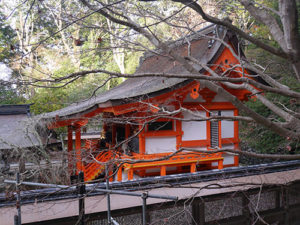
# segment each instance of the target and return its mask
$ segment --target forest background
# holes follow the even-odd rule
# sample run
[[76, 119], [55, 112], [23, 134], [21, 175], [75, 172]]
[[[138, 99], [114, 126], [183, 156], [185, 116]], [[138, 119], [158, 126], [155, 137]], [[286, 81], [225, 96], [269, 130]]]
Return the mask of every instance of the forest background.
[[[123, 82], [126, 78], [106, 73], [90, 73], [79, 76], [69, 76], [84, 71], [103, 70], [123, 74], [133, 74], [142, 56], [146, 52], [155, 50], [144, 36], [124, 25], [113, 22], [101, 14], [90, 10], [85, 1], [45, 0], [17, 0], [15, 1], [2, 1], [0, 13], [0, 57], [1, 67], [6, 68], [0, 78], [0, 104], [32, 104], [31, 109], [34, 115], [56, 110], [105, 91]], [[103, 3], [129, 14], [153, 35], [166, 43], [185, 37], [210, 24], [201, 15], [182, 1], [107, 1]], [[207, 14], [219, 19], [230, 21], [233, 25], [249, 35], [274, 48], [279, 48], [278, 44], [267, 25], [258, 21], [238, 0], [197, 0]], [[242, 121], [241, 126], [241, 138], [243, 147], [249, 150], [254, 149], [261, 153], [273, 153], [292, 154], [300, 152], [300, 144], [298, 140], [279, 135], [256, 122]], [[292, 64], [286, 59], [270, 53], [247, 40], [240, 38], [240, 45], [251, 63], [282, 84], [299, 93], [300, 85], [294, 73]], [[280, 108], [299, 113], [300, 99], [268, 92], [264, 96]], [[269, 108], [259, 101], [252, 99], [245, 104], [250, 108], [264, 117], [274, 121], [282, 121]], [[276, 20], [280, 22], [279, 9], [279, 0], [257, 0], [255, 6], [270, 13]], [[298, 32], [300, 29], [300, 2], [295, 0], [296, 6]], [[90, 1], [92, 5], [99, 1]]]

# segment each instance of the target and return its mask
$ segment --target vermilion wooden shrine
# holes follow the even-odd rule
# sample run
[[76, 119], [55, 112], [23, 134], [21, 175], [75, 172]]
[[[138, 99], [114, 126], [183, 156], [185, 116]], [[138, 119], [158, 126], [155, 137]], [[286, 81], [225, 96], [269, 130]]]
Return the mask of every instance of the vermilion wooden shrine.
[[[187, 172], [195, 172], [201, 170], [234, 166], [238, 166], [238, 156], [221, 153], [210, 154], [188, 151], [172, 154], [183, 147], [210, 151], [215, 148], [231, 148], [239, 151], [239, 134], [238, 121], [223, 120], [217, 121], [204, 120], [211, 115], [228, 116], [238, 116], [237, 108], [218, 94], [209, 89], [196, 80], [177, 78], [151, 77], [131, 78], [115, 88], [88, 100], [78, 103], [57, 111], [46, 114], [46, 118], [52, 119], [48, 126], [50, 129], [68, 126], [68, 146], [70, 171], [75, 174], [82, 170], [87, 181], [95, 179], [104, 172], [104, 163], [109, 162], [114, 165], [112, 169], [116, 174], [114, 179], [119, 181], [133, 179], [134, 175], [141, 177], [157, 175], [163, 176], [167, 174]], [[248, 72], [237, 66], [240, 62], [234, 56], [231, 51], [220, 42], [203, 37], [203, 35], [217, 37], [229, 44], [236, 54], [244, 57], [238, 46], [237, 37], [230, 31], [218, 26], [209, 26], [202, 30], [196, 35], [189, 37], [191, 55], [195, 58], [208, 65], [217, 73], [223, 73], [229, 77], [247, 76]], [[166, 73], [181, 74], [188, 73], [185, 68], [162, 53], [145, 56], [136, 73]], [[87, 124], [89, 119], [102, 114], [103, 124], [103, 133], [107, 138], [95, 141], [89, 140], [84, 143], [81, 139], [81, 129]], [[188, 46], [185, 40], [179, 40], [171, 46], [179, 55], [184, 56], [188, 54]], [[229, 92], [233, 94], [240, 100], [246, 100], [251, 93], [245, 90], [230, 89], [222, 85]], [[72, 135], [75, 131], [75, 149], [73, 149]], [[199, 67], [199, 71], [210, 76], [203, 68]], [[235, 66], [235, 72], [227, 69]], [[158, 161], [151, 160], [163, 159]], [[135, 141], [135, 145], [131, 144]]]

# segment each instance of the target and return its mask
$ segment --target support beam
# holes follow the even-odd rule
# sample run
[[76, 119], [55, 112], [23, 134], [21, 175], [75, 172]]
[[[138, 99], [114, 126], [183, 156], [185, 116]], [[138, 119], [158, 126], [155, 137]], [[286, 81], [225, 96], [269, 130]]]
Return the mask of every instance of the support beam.
[[252, 221], [250, 209], [249, 210], [250, 199], [249, 201], [250, 196], [247, 196], [246, 193], [243, 193], [242, 200], [242, 211], [244, 218], [243, 224], [247, 225], [251, 225], [253, 221]]
[[76, 170], [77, 168], [76, 174], [78, 174], [83, 169], [82, 166], [81, 149], [81, 127], [76, 127], [75, 132], [75, 142], [76, 158]]
[[205, 223], [205, 204], [204, 200], [198, 201], [195, 200], [192, 204], [192, 219], [193, 217], [192, 224], [195, 225], [204, 225]]
[[68, 165], [69, 175], [73, 175], [74, 173], [74, 164], [73, 147], [73, 130], [72, 126], [68, 126], [67, 146], [68, 150]]
[[218, 161], [218, 168], [219, 170], [223, 169], [223, 159], [219, 160]]
[[283, 202], [284, 214], [284, 223], [285, 225], [289, 225], [290, 223], [290, 215], [289, 210], [290, 212], [289, 205], [289, 193], [288, 186], [283, 188], [282, 198]]
[[133, 178], [133, 170], [131, 167], [128, 171], [128, 180], [132, 180]]
[[281, 205], [281, 197], [282, 199], [281, 194], [281, 189], [277, 190], [276, 189], [275, 203], [275, 207], [276, 209], [280, 209]]
[[[234, 137], [237, 141], [239, 137], [239, 121], [234, 121]], [[239, 165], [239, 156], [237, 155], [235, 156], [234, 157], [234, 165], [237, 166]], [[238, 150], [236, 151], [240, 150], [239, 147], [239, 143], [235, 143], [234, 145], [234, 149]], [[234, 111], [234, 116], [238, 116], [238, 111], [236, 108]]]
[[176, 130], [178, 134], [176, 136], [176, 150], [179, 150], [182, 146], [182, 134], [183, 136], [182, 127], [182, 122], [179, 120], [177, 120], [175, 121], [176, 125]]
[[112, 166], [109, 166], [109, 174], [108, 172], [109, 178], [109, 182], [113, 182], [114, 180], [113, 174], [113, 170]]
[[[240, 156], [236, 155], [234, 157], [234, 166], [239, 166], [239, 157]], [[236, 143], [234, 144], [234, 148], [236, 151], [240, 151], [239, 144], [240, 143]]]
[[190, 166], [190, 173], [192, 173], [196, 172], [196, 163], [192, 163]]
[[166, 176], [166, 166], [161, 166], [160, 171], [160, 176]]
[[85, 225], [85, 196], [86, 188], [84, 182], [84, 174], [81, 170], [81, 172], [79, 172], [78, 179], [79, 186], [76, 188], [78, 188], [77, 193], [78, 191], [79, 204], [79, 208], [78, 217], [79, 225]]
[[[222, 149], [222, 135], [221, 131], [222, 127], [221, 125], [221, 121], [218, 121], [218, 136], [219, 144], [219, 148]], [[221, 116], [220, 111], [218, 112], [218, 116]]]
[[122, 167], [121, 165], [118, 169], [117, 176], [117, 181], [121, 182], [122, 180]]

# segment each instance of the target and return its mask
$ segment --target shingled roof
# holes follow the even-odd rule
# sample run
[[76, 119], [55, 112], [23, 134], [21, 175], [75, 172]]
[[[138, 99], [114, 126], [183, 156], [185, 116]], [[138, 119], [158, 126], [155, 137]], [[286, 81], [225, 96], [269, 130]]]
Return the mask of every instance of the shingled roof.
[[[96, 96], [84, 101], [72, 104], [69, 106], [59, 110], [48, 113], [43, 115], [43, 118], [49, 119], [57, 117], [64, 119], [80, 115], [98, 108], [100, 108], [122, 104], [124, 104], [124, 101], [128, 101], [133, 98], [144, 98], [157, 95], [161, 93], [189, 82], [187, 79], [179, 78], [151, 77], [143, 77], [141, 78], [130, 78], [118, 86]], [[203, 36], [208, 35], [214, 35], [222, 39], [233, 37], [227, 29], [219, 26], [211, 25], [188, 37], [178, 40], [170, 45], [174, 51], [182, 56], [188, 56], [188, 41], [191, 45], [191, 55], [204, 64], [212, 63], [222, 51], [224, 47], [219, 41], [215, 41]], [[171, 73], [176, 74], [189, 73], [183, 66], [176, 62], [165, 54], [161, 52], [147, 54], [142, 59], [140, 65], [137, 69], [136, 74], [141, 73]], [[202, 67], [198, 67], [199, 71], [201, 71]]]
[[30, 115], [30, 104], [21, 104], [15, 105], [11, 104], [11, 105], [6, 104], [4, 105], [0, 105], [0, 115], [19, 115], [21, 114]]
[[30, 117], [30, 105], [0, 105], [0, 149], [4, 149], [23, 148], [29, 147], [36, 146], [40, 145], [41, 141], [40, 137], [36, 131], [35, 126], [35, 122]]

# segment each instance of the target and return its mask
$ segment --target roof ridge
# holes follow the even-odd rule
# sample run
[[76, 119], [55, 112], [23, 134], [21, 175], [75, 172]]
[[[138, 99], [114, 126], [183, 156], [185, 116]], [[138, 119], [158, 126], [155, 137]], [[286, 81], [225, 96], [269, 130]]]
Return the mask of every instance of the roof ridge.
[[[221, 32], [222, 32], [223, 26], [218, 25], [214, 24], [210, 24], [210, 25], [204, 27], [186, 36], [180, 38], [174, 41], [169, 41], [171, 42], [165, 43], [171, 48], [175, 48], [185, 44], [189, 41], [190, 41], [201, 38], [202, 37], [198, 35], [206, 35], [212, 32], [218, 37]], [[138, 64], [136, 71], [140, 67], [144, 60], [145, 60], [151, 57], [159, 55], [163, 55], [163, 51], [161, 50], [152, 50], [145, 52], [144, 55], [140, 57], [139, 62], [139, 66]]]

